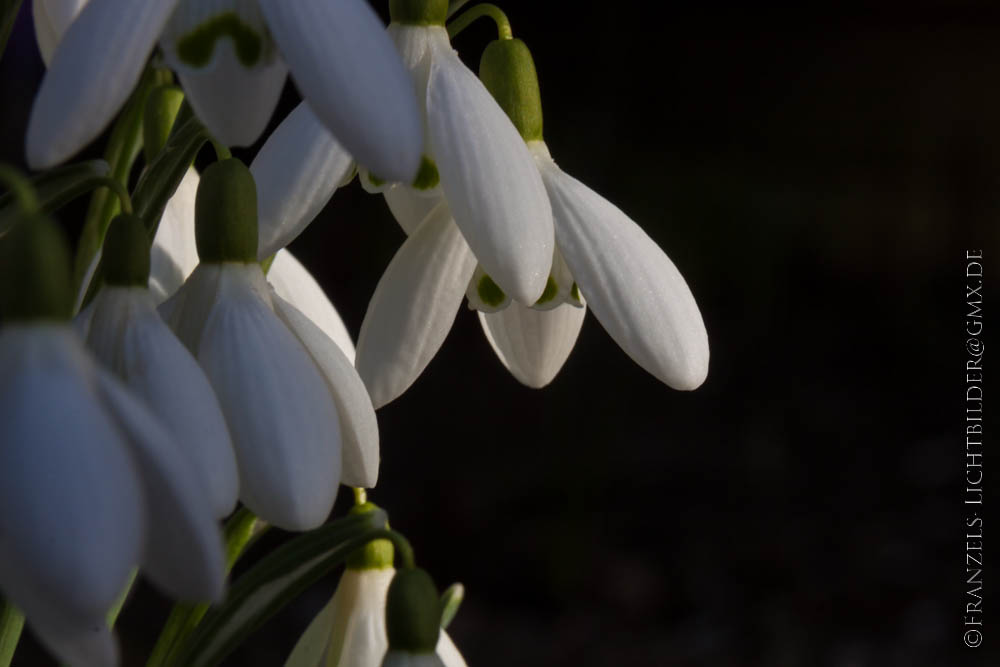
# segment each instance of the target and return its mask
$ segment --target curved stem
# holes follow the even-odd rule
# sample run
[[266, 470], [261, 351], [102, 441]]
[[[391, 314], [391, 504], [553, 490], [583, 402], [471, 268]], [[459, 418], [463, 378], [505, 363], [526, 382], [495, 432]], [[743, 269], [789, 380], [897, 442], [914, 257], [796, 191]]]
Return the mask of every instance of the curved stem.
[[230, 149], [213, 138], [212, 137], [211, 142], [217, 157], [217, 161], [221, 161], [232, 158], [232, 155]]
[[400, 533], [388, 528], [383, 528], [369, 533], [366, 537], [366, 543], [376, 539], [386, 539], [392, 542], [397, 555], [402, 562], [402, 567], [409, 568], [415, 567], [415, 559], [412, 547], [406, 538]]
[[122, 211], [127, 214], [133, 214], [133, 209], [131, 199], [127, 190], [123, 184], [115, 178], [110, 177], [100, 178], [100, 185], [111, 189], [117, 196], [120, 202]]
[[0, 164], [0, 183], [6, 186], [24, 213], [32, 214], [37, 213], [40, 209], [38, 198], [29, 180], [17, 169], [5, 164]]
[[496, 5], [489, 3], [484, 3], [475, 6], [465, 12], [451, 23], [447, 28], [449, 37], [453, 38], [461, 32], [477, 19], [484, 16], [491, 18], [497, 26], [498, 39], [508, 40], [513, 38], [512, 30], [508, 19], [504, 12]]

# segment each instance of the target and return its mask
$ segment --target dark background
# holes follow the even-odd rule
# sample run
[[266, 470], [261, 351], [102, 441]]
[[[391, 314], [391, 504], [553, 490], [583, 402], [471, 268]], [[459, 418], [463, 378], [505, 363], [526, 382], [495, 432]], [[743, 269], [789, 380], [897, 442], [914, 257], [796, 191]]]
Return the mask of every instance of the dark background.
[[[962, 648], [965, 573], [963, 488], [965, 251], [985, 251], [987, 334], [991, 351], [1000, 201], [1000, 12], [993, 1], [820, 4], [794, 10], [772, 3], [710, 2], [687, 7], [661, 3], [500, 3], [536, 57], [545, 109], [545, 138], [558, 164], [628, 212], [661, 244], [685, 275], [702, 309], [713, 351], [709, 379], [696, 393], [672, 392], [636, 366], [589, 315], [573, 355], [551, 386], [537, 392], [518, 385], [495, 358], [472, 312], [462, 311], [442, 350], [409, 392], [379, 412], [383, 459], [379, 487], [372, 492], [440, 585], [464, 581], [467, 601], [449, 630], [471, 666], [505, 665], [987, 665], [1000, 642], [992, 627], [994, 542], [987, 542], [986, 641], [977, 652]], [[353, 184], [341, 192], [291, 249], [313, 270], [356, 336], [376, 281], [404, 237], [382, 202]], [[26, 5], [0, 69], [0, 159], [19, 162], [26, 116], [42, 69]], [[272, 621], [228, 665], [278, 665], [335, 586], [335, 576]], [[118, 625], [127, 664], [142, 664], [170, 605], [148, 586], [140, 586]], [[483, 20], [454, 43], [471, 66], [495, 30]], [[47, 664], [30, 639], [21, 648], [14, 664]], [[298, 99], [291, 83], [272, 128]], [[71, 230], [83, 209], [70, 209], [62, 217]], [[986, 534], [994, 531], [986, 493]], [[344, 490], [337, 513], [350, 504]]]

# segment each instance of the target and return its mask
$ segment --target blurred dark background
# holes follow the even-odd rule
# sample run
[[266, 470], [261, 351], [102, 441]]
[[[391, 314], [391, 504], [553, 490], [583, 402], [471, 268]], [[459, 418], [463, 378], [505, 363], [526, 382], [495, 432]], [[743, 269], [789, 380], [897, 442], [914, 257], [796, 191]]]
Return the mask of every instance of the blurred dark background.
[[[546, 141], [559, 165], [628, 212], [661, 244], [685, 275], [703, 311], [713, 351], [709, 380], [693, 394], [671, 391], [636, 366], [589, 315], [575, 350], [553, 385], [537, 392], [520, 386], [496, 360], [473, 314], [463, 309], [443, 349], [409, 392], [379, 412], [383, 459], [379, 486], [369, 497], [387, 509], [439, 586], [464, 581], [467, 599], [449, 631], [471, 665], [812, 665], [997, 665], [992, 525], [987, 517], [985, 642], [977, 652], [962, 648], [965, 579], [964, 432], [965, 250], [985, 251], [987, 334], [992, 350], [1000, 210], [1000, 7], [992, 1], [817, 3], [795, 9], [776, 3], [500, 3], [535, 57], [542, 87]], [[356, 336], [376, 281], [404, 237], [382, 202], [352, 183], [291, 248], [318, 277]], [[42, 73], [26, 2], [0, 69], [0, 159], [19, 163], [29, 105]], [[335, 575], [273, 619], [227, 665], [279, 665], [336, 583]], [[126, 608], [118, 628], [127, 664], [142, 664], [170, 607], [168, 601], [143, 584]], [[454, 44], [472, 67], [496, 30], [483, 20], [457, 38]], [[35, 643], [27, 640], [14, 664], [48, 664]], [[272, 127], [298, 100], [291, 83]], [[63, 212], [70, 230], [83, 208]], [[337, 513], [349, 507], [349, 493], [342, 491]], [[236, 152], [249, 161], [257, 148]]]

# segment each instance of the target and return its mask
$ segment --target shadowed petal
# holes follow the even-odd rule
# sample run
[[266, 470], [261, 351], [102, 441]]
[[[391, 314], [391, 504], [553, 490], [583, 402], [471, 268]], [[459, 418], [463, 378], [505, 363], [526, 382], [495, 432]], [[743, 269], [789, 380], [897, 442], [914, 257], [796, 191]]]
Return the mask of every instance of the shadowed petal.
[[414, 382], [439, 349], [452, 325], [477, 262], [451, 217], [446, 205], [442, 203], [401, 246], [378, 283], [363, 322], [357, 348], [356, 365], [377, 409], [397, 398]]
[[365, 0], [297, 0], [260, 0], [260, 7], [267, 19], [268, 26], [304, 98], [319, 118], [358, 161], [388, 180], [410, 182], [416, 173], [420, 162], [423, 139], [416, 97], [399, 55], [375, 12]]
[[195, 238], [194, 215], [196, 193], [200, 178], [195, 168], [189, 168], [174, 194], [168, 201], [158, 227], [151, 249], [149, 286], [158, 304], [176, 292], [199, 263]]
[[320, 212], [352, 169], [353, 158], [319, 121], [305, 103], [301, 103], [282, 122], [269, 137], [253, 160], [250, 169], [256, 183], [259, 214], [258, 237], [258, 258], [263, 259], [272, 255], [295, 239]]
[[26, 141], [28, 164], [35, 169], [49, 168], [69, 158], [97, 136], [108, 124], [135, 87], [157, 38], [174, 8], [177, 0], [91, 0], [72, 23], [56, 49], [50, 67], [43, 80], [31, 111]]

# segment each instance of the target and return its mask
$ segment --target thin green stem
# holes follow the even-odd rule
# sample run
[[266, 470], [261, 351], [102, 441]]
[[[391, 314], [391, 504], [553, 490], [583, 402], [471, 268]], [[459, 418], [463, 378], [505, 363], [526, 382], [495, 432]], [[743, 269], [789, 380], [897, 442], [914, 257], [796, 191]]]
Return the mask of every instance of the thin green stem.
[[8, 602], [0, 600], [0, 667], [9, 667], [17, 647], [24, 623], [24, 617], [21, 612]]
[[477, 19], [484, 16], [492, 19], [496, 25], [499, 39], [504, 40], [509, 40], [513, 38], [512, 30], [508, 19], [504, 12], [496, 5], [489, 3], [483, 3], [473, 7], [462, 14], [447, 26], [449, 38], [453, 38], [461, 32]]
[[40, 205], [37, 196], [29, 180], [17, 169], [5, 164], [0, 164], [0, 183], [7, 187], [23, 212], [29, 214], [39, 213]]
[[355, 501], [355, 505], [359, 506], [364, 504], [367, 500], [367, 495], [365, 489], [360, 487], [352, 487], [354, 495]]
[[449, 18], [457, 12], [471, 0], [451, 0], [448, 7], [447, 18]]
[[105, 177], [100, 180], [101, 185], [110, 189], [116, 194], [119, 200], [122, 211], [127, 214], [133, 214], [133, 209], [130, 195], [124, 185], [116, 179], [111, 177]]
[[19, 12], [22, 0], [0, 0], [0, 61], [2, 59], [8, 40]]
[[210, 140], [213, 147], [218, 161], [222, 161], [231, 158], [232, 156], [230, 149], [213, 138]]

